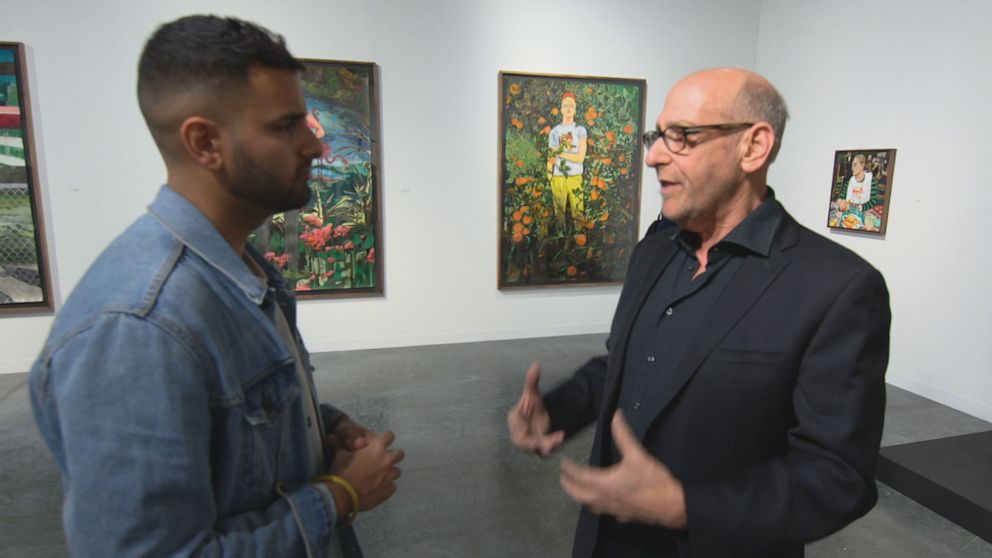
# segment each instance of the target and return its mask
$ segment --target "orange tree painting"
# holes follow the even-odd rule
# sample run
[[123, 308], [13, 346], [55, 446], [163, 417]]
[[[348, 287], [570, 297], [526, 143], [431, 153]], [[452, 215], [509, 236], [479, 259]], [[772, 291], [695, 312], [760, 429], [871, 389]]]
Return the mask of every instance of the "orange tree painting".
[[505, 287], [622, 281], [626, 264], [637, 238], [642, 151], [639, 136], [642, 131], [645, 84], [644, 80], [520, 74], [500, 73], [501, 210], [499, 287]]
[[313, 162], [310, 182], [312, 195], [308, 204], [299, 210], [275, 215], [252, 235], [251, 240], [267, 259], [279, 268], [299, 295], [382, 294], [382, 255], [379, 216], [380, 199], [376, 170], [378, 166], [378, 116], [374, 85], [374, 64], [364, 63], [304, 60], [303, 86], [308, 108], [306, 124], [322, 143], [323, 153]]

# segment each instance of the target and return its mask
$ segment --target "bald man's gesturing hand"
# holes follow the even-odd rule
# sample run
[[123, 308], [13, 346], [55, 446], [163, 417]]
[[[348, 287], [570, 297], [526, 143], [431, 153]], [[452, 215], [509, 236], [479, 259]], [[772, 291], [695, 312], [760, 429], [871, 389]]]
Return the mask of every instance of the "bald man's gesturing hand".
[[514, 446], [524, 451], [533, 452], [543, 457], [548, 455], [564, 441], [564, 431], [550, 432], [550, 419], [541, 394], [538, 387], [540, 375], [540, 364], [534, 361], [527, 371], [523, 390], [520, 398], [514, 407], [509, 410], [507, 417], [507, 422], [511, 440]]
[[673, 529], [684, 529], [687, 523], [683, 488], [681, 483], [662, 462], [649, 455], [634, 435], [621, 412], [617, 410], [611, 424], [611, 432], [621, 457], [620, 462], [610, 467], [597, 468], [580, 465], [566, 458], [562, 462], [560, 483], [565, 492], [575, 501], [586, 506], [595, 513], [615, 516], [621, 522], [634, 521], [660, 525]]

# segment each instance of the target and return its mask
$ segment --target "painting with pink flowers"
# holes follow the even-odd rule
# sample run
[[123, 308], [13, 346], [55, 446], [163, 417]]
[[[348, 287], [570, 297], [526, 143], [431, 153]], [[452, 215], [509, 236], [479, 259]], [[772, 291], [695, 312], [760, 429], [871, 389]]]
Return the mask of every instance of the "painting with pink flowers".
[[306, 69], [302, 77], [308, 112], [305, 123], [323, 145], [323, 153], [313, 162], [310, 183], [312, 195], [308, 204], [299, 210], [276, 214], [251, 235], [251, 243], [279, 268], [299, 296], [381, 295], [383, 291], [380, 209], [381, 204], [378, 180], [379, 156], [379, 119], [375, 80], [376, 67], [373, 63], [303, 60]]
[[895, 149], [859, 149], [853, 150], [836, 151], [835, 155], [827, 224], [829, 228], [842, 229], [854, 232], [878, 235], [884, 235], [886, 231], [896, 151]]

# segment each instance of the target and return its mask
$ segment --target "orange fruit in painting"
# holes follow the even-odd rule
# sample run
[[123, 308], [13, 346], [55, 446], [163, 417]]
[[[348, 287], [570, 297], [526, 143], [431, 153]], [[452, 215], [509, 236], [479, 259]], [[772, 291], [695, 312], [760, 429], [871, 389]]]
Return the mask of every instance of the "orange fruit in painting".
[[510, 85], [509, 90], [511, 94], [516, 95], [520, 93], [521, 91], [521, 87], [518, 83], [514, 83]]
[[621, 175], [625, 175], [628, 173], [628, 169], [626, 168], [621, 168], [619, 171]]
[[550, 126], [545, 126], [545, 127], [541, 129], [540, 133], [543, 134], [549, 134], [550, 130], [551, 130]]
[[516, 164], [517, 167], [523, 167], [525, 163], [521, 160], [517, 160], [515, 164]]
[[608, 212], [604, 212], [601, 217], [600, 220], [605, 222], [606, 221], [609, 219], [609, 212], [607, 211]]
[[579, 234], [575, 235], [574, 239], [577, 246], [583, 246], [587, 243], [587, 239], [585, 234]]
[[625, 133], [629, 135], [633, 133], [633, 128], [632, 124], [626, 124], [623, 128], [624, 133]]
[[611, 165], [613, 161], [612, 162], [612, 158], [608, 157], [601, 159], [602, 164], [607, 165]]
[[553, 115], [557, 115], [559, 114], [559, 110], [557, 107], [553, 107], [551, 111]]
[[525, 205], [518, 210], [522, 213], [528, 213], [529, 211], [529, 206]]
[[548, 218], [551, 214], [550, 210], [547, 210], [547, 209], [542, 212], [542, 217]]
[[606, 137], [609, 142], [614, 143], [616, 140], [616, 135], [613, 131], [609, 131], [606, 133]]
[[618, 156], [618, 161], [620, 162], [624, 162], [626, 158], [624, 154], [622, 154]]
[[547, 122], [547, 120], [543, 117], [539, 117], [538, 119], [538, 123], [541, 124], [543, 124]]
[[597, 200], [600, 196], [600, 194], [598, 190], [593, 190], [590, 194], [590, 198], [593, 200]]
[[524, 227], [521, 223], [514, 223], [512, 227], [512, 231], [515, 233], [519, 233], [523, 231]]
[[517, 232], [512, 235], [513, 242], [517, 243], [521, 242], [523, 238], [523, 234], [521, 232]]
[[515, 185], [521, 186], [526, 184], [532, 181], [533, 179], [529, 177], [518, 177], [515, 181]]
[[526, 215], [522, 218], [522, 224], [527, 225], [531, 224], [533, 220], [530, 216]]
[[522, 216], [521, 212], [518, 210], [512, 214], [512, 219], [515, 221], [520, 221]]
[[586, 227], [587, 229], [591, 230], [595, 228], [595, 220], [594, 220], [587, 222]]
[[566, 269], [566, 274], [568, 277], [572, 277], [576, 276], [578, 271], [576, 267], [574, 265], [570, 266]]
[[524, 228], [522, 232], [523, 232], [524, 235], [529, 235], [531, 231], [529, 228]]

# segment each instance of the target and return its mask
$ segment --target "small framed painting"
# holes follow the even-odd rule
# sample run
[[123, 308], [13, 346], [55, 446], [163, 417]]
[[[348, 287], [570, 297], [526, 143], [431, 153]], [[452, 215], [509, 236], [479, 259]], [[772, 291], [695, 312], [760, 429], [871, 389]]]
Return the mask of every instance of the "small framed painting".
[[34, 152], [32, 122], [23, 43], [0, 43], [0, 314], [13, 314], [50, 311], [52, 307], [50, 281], [36, 161]]
[[853, 150], [835, 151], [827, 224], [829, 228], [842, 229], [866, 234], [884, 235], [886, 231], [895, 159], [897, 149], [859, 149]]
[[641, 136], [644, 121], [645, 81], [641, 79], [526, 74], [501, 72], [499, 76], [499, 288], [622, 282], [626, 265], [637, 240], [642, 160]]
[[310, 183], [312, 194], [310, 202], [303, 208], [274, 215], [250, 236], [250, 241], [271, 262], [279, 268], [300, 297], [359, 296], [375, 296], [383, 294], [383, 254], [381, 232], [381, 197], [379, 181], [380, 155], [379, 139], [380, 129], [376, 82], [376, 65], [372, 63], [302, 59], [305, 69], [302, 79], [308, 112], [305, 123], [323, 145], [323, 152], [312, 164]]

